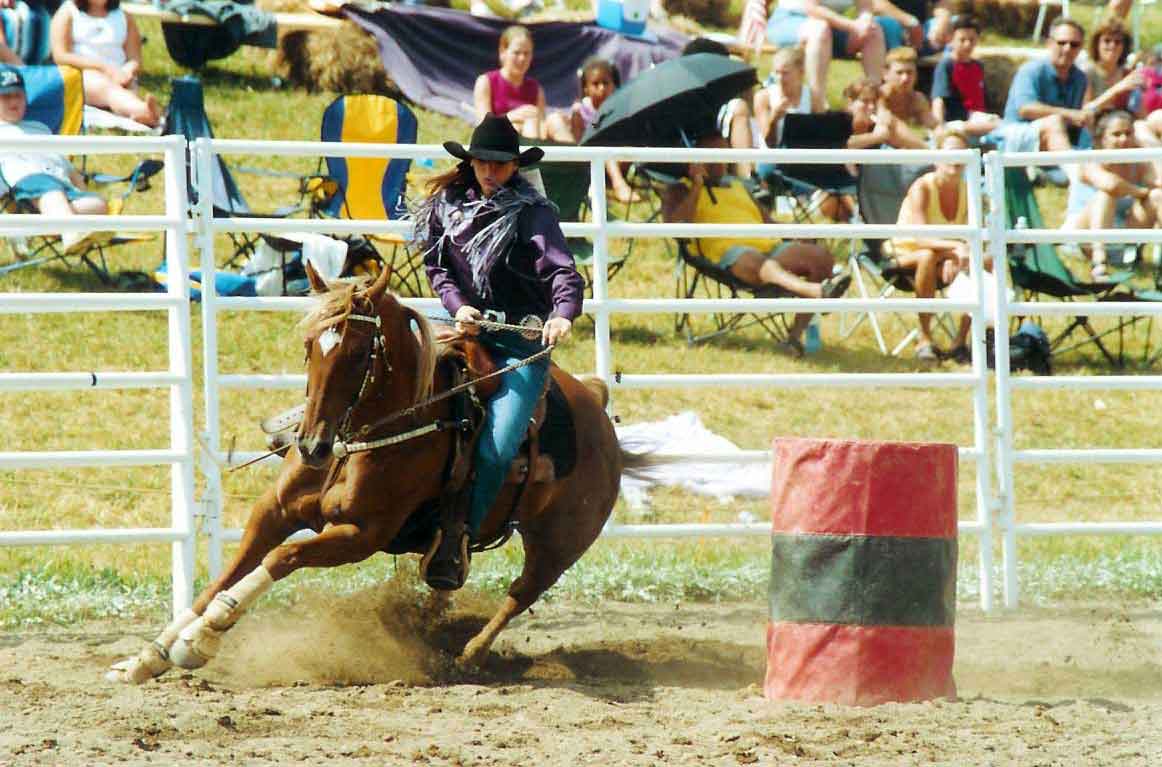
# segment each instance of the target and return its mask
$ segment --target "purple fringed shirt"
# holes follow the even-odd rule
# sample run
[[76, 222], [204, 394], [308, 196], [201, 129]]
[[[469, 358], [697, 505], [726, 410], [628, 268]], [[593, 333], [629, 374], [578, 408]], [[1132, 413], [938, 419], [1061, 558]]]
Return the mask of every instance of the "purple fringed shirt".
[[584, 281], [577, 271], [553, 208], [546, 202], [526, 206], [519, 212], [516, 235], [506, 254], [496, 258], [488, 272], [489, 298], [484, 298], [473, 286], [472, 270], [465, 248], [474, 235], [495, 217], [487, 215], [476, 216], [478, 220], [464, 221], [459, 202], [478, 199], [475, 189], [461, 190], [448, 189], [443, 192], [427, 233], [430, 243], [439, 245], [428, 250], [424, 258], [427, 277], [446, 310], [454, 316], [460, 307], [467, 304], [482, 310], [503, 310], [511, 322], [517, 322], [526, 315], [533, 314], [544, 320], [559, 316], [573, 321], [582, 311]]

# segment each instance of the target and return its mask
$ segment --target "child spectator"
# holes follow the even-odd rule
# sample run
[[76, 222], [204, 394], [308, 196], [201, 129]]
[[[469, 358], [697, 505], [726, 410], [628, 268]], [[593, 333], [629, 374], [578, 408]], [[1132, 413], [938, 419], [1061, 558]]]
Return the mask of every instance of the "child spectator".
[[948, 55], [944, 56], [935, 69], [932, 90], [932, 113], [936, 124], [955, 123], [952, 127], [959, 129], [971, 136], [983, 135], [996, 128], [1000, 121], [999, 116], [987, 112], [985, 102], [984, 70], [981, 62], [972, 57], [980, 35], [979, 23], [971, 16], [962, 15], [953, 18], [951, 22], [951, 49]]
[[[1064, 229], [1151, 228], [1162, 219], [1162, 179], [1157, 176], [1152, 163], [1086, 163], [1081, 167], [1078, 179], [1071, 185]], [[1114, 110], [1104, 114], [1098, 121], [1095, 131], [1095, 149], [1125, 149], [1137, 146], [1134, 136], [1133, 115], [1123, 110]], [[1093, 275], [1098, 278], [1106, 274], [1107, 253], [1105, 243], [1095, 242], [1092, 247]]]
[[506, 116], [522, 136], [538, 139], [544, 138], [543, 132], [545, 119], [545, 96], [543, 88], [534, 78], [526, 76], [532, 64], [533, 50], [532, 34], [525, 26], [513, 25], [503, 30], [499, 40], [500, 67], [480, 75], [474, 84], [474, 104], [477, 120], [481, 122], [489, 113]]
[[[54, 216], [101, 215], [107, 212], [106, 202], [97, 195], [82, 190], [84, 179], [62, 155], [37, 152], [7, 151], [0, 153], [0, 180], [9, 187], [11, 196], [18, 202], [29, 202], [42, 214]], [[0, 63], [0, 138], [31, 135], [53, 135], [50, 129], [42, 123], [26, 120], [27, 102], [23, 79], [19, 69]], [[83, 253], [100, 235], [96, 233], [66, 232], [61, 236], [66, 254]]]
[[925, 96], [915, 90], [917, 75], [917, 54], [912, 48], [905, 46], [892, 50], [887, 57], [887, 70], [884, 83], [879, 90], [886, 109], [907, 125], [918, 125], [931, 130], [939, 125], [932, 112], [931, 106]]
[[[595, 120], [598, 110], [605, 101], [620, 85], [620, 74], [612, 62], [599, 56], [587, 59], [578, 73], [581, 98], [574, 102], [569, 112], [555, 112], [546, 119], [546, 134], [548, 139], [562, 143], [579, 143], [586, 129]], [[606, 177], [618, 202], [627, 203], [640, 201], [639, 197], [628, 185], [619, 162], [611, 160], [606, 165]]]
[[886, 146], [901, 149], [926, 149], [926, 143], [913, 133], [904, 122], [889, 111], [880, 98], [877, 86], [867, 79], [861, 79], [848, 85], [843, 92], [848, 102], [846, 109], [853, 116], [852, 135], [848, 142], [848, 148], [853, 149], [877, 148]]
[[59, 65], [67, 65], [82, 70], [86, 103], [115, 113], [151, 127], [157, 127], [161, 120], [161, 107], [152, 95], [140, 96], [137, 87], [137, 78], [141, 68], [141, 38], [134, 20], [119, 8], [120, 0], [66, 0], [53, 16], [50, 31], [53, 62]]

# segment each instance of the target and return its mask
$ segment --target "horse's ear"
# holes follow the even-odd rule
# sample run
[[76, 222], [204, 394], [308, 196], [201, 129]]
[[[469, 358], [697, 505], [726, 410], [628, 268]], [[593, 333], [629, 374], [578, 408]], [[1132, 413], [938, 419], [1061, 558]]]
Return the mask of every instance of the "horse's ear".
[[385, 265], [373, 283], [367, 290], [366, 295], [373, 303], [377, 303], [386, 291], [391, 275], [391, 271], [390, 267]]
[[324, 293], [328, 291], [327, 284], [314, 268], [309, 259], [304, 259], [305, 270], [312, 293]]

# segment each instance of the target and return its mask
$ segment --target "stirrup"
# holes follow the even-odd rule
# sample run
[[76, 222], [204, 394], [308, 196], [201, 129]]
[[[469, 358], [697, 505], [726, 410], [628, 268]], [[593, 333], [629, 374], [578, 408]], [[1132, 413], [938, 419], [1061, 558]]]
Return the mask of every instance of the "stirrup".
[[421, 578], [434, 590], [449, 591], [459, 590], [465, 583], [469, 574], [470, 557], [468, 547], [469, 538], [467, 532], [462, 532], [457, 542], [454, 536], [449, 537], [445, 546], [445, 532], [442, 528], [437, 530], [431, 546], [421, 560], [420, 567]]

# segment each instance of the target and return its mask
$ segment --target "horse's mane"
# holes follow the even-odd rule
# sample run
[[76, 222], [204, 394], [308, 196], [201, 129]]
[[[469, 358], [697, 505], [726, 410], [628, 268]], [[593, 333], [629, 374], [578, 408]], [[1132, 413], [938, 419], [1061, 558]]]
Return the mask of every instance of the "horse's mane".
[[[327, 292], [317, 295], [317, 304], [303, 319], [300, 324], [309, 335], [317, 334], [346, 320], [353, 310], [353, 301], [358, 292], [369, 286], [369, 279], [354, 281], [337, 281], [329, 283]], [[404, 316], [415, 322], [418, 330], [418, 355], [414, 395], [414, 402], [418, 402], [430, 396], [434, 386], [434, 375], [438, 357], [436, 344], [430, 323], [420, 312], [400, 304]], [[398, 302], [398, 297], [388, 290], [385, 295]]]

